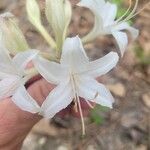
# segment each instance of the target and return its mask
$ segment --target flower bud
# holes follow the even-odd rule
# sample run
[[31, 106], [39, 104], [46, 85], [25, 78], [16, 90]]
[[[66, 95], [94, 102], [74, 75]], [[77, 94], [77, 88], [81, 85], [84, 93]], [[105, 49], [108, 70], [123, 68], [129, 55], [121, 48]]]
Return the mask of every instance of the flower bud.
[[14, 15], [8, 12], [7, 13], [1, 14], [0, 17], [0, 31], [1, 37], [0, 35], [1, 39], [0, 38], [1, 42], [3, 42], [5, 46], [9, 51], [10, 53], [14, 54], [20, 51], [24, 51], [28, 49], [29, 48], [26, 40], [24, 36], [17, 23], [17, 20]]
[[33, 24], [40, 33], [51, 47], [54, 48], [56, 47], [56, 44], [52, 37], [50, 36], [42, 24], [40, 10], [39, 6], [36, 0], [27, 0], [26, 4], [26, 8], [28, 16], [29, 21]]
[[69, 0], [46, 0], [46, 16], [54, 32], [57, 45], [57, 49], [60, 50], [62, 49], [62, 45], [65, 39], [67, 33], [67, 29], [71, 20], [72, 13], [71, 2], [70, 4]]
[[28, 15], [29, 21], [35, 26], [42, 24], [41, 23], [41, 18], [40, 9], [38, 3], [37, 4], [36, 0], [27, 0], [26, 5], [26, 7]]

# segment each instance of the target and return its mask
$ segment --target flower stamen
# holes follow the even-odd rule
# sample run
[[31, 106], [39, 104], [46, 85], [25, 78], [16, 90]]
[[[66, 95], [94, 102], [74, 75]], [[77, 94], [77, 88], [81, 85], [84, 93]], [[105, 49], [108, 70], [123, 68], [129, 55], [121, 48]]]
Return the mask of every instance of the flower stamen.
[[80, 101], [78, 93], [76, 87], [76, 82], [74, 76], [74, 74], [72, 73], [70, 73], [70, 78], [73, 91], [74, 99], [75, 103], [74, 107], [76, 112], [78, 112], [78, 108], [79, 108], [79, 112], [81, 119], [82, 133], [83, 137], [85, 134], [85, 126], [83, 114]]
[[77, 100], [79, 109], [79, 111], [81, 119], [82, 131], [82, 133], [83, 137], [85, 134], [85, 125], [84, 121], [83, 114], [80, 101], [79, 98], [79, 97], [80, 96], [76, 95]]
[[132, 10], [128, 16], [126, 16], [131, 8], [132, 4], [132, 0], [129, 0], [129, 6], [127, 10], [120, 18], [115, 21], [117, 25], [118, 24], [125, 22], [126, 22], [133, 18], [137, 15], [141, 13], [147, 6], [148, 5], [150, 4], [150, 2], [149, 2], [146, 4], [145, 4], [143, 8], [141, 8], [137, 13], [136, 10], [138, 6], [139, 0], [136, 0], [136, 1]]
[[94, 107], [89, 101], [85, 99], [86, 102], [91, 109], [94, 109]]
[[125, 22], [131, 19], [135, 12], [138, 6], [139, 0], [136, 0], [133, 10], [131, 12], [122, 22]]
[[143, 6], [143, 8], [141, 8], [138, 12], [134, 13], [131, 17], [129, 17], [127, 21], [131, 19], [139, 14], [146, 8], [147, 8], [150, 3], [149, 1], [148, 3]]
[[129, 0], [129, 6], [125, 13], [119, 18], [115, 21], [118, 22], [122, 20], [128, 13], [130, 10], [132, 6], [132, 0]]
[[[138, 14], [134, 12], [136, 11], [137, 7], [138, 6], [139, 0], [136, 0], [135, 4], [134, 4], [134, 7], [128, 16], [126, 16], [131, 8], [132, 5], [132, 0], [129, 0], [129, 6], [126, 12], [120, 18], [116, 20], [114, 25], [122, 24], [120, 24], [127, 21], [129, 21], [130, 19], [133, 18], [135, 14]], [[125, 18], [124, 18], [125, 17]], [[124, 18], [124, 19], [123, 18]]]
[[[87, 100], [85, 100], [91, 109], [94, 109], [94, 106]], [[93, 99], [90, 100], [93, 100], [94, 103], [94, 100], [98, 97], [99, 93], [97, 91]]]
[[78, 112], [77, 102], [76, 97], [74, 100], [74, 104], [73, 108], [76, 113]]

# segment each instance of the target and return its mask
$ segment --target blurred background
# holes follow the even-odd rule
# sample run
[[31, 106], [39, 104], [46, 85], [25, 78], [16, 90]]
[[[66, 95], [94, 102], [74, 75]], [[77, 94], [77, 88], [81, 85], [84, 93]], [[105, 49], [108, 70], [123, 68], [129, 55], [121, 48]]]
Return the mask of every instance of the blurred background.
[[[47, 120], [43, 120], [36, 125], [26, 139], [22, 150], [150, 150], [150, 5], [147, 5], [144, 11], [143, 11], [129, 22], [129, 23], [140, 30], [140, 37], [133, 43], [131, 42], [128, 47], [124, 57], [120, 61], [118, 65], [114, 70], [98, 79], [102, 83], [106, 84], [111, 91], [115, 98], [115, 102], [114, 109], [110, 110], [104, 107], [96, 106], [94, 110], [91, 110], [89, 117], [85, 118], [86, 128], [86, 135], [83, 139], [81, 136], [81, 132], [80, 119], [75, 118], [67, 114], [62, 117], [55, 117], [51, 121]], [[8, 11], [12, 12], [18, 18], [20, 26], [28, 41], [32, 48], [36, 48], [41, 50], [45, 50], [49, 48], [42, 37], [40, 35], [30, 23], [27, 18], [25, 7], [25, 0], [0, 0], [0, 13]], [[73, 16], [69, 31], [69, 35], [72, 36], [79, 34], [81, 36], [85, 35], [92, 28], [94, 19], [92, 13], [87, 9], [75, 7], [75, 5], [79, 0], [71, 0], [73, 8]], [[107, 53], [111, 50], [119, 52], [112, 37], [99, 37], [93, 42], [85, 46], [85, 48], [91, 60], [97, 59]], [[122, 15], [128, 7], [128, 3], [127, 0], [111, 0], [117, 3], [119, 7], [118, 16]], [[49, 27], [44, 15], [44, 0], [39, 0], [42, 16], [44, 26]], [[138, 10], [142, 8], [149, 0], [139, 0]]]

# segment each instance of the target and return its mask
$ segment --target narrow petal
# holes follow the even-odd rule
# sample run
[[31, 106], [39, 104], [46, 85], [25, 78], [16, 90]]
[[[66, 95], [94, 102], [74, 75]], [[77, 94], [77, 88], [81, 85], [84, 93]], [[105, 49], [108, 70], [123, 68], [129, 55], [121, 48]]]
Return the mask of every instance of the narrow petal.
[[2, 62], [0, 62], [0, 79], [7, 78], [5, 77], [9, 76], [13, 74], [17, 74], [17, 71], [15, 67], [11, 64], [6, 64]]
[[105, 106], [111, 108], [112, 108], [112, 104], [114, 103], [114, 100], [110, 92], [104, 85], [99, 83], [95, 80], [90, 78], [84, 78], [80, 84], [79, 85], [78, 90], [79, 88], [79, 93], [80, 97], [81, 97], [92, 102], [94, 102], [103, 106]]
[[0, 72], [7, 74], [7, 73], [10, 74], [17, 72], [16, 71], [13, 67], [13, 65], [11, 59], [11, 58], [8, 53], [7, 49], [3, 46], [1, 42], [0, 43]]
[[116, 17], [117, 13], [117, 5], [116, 4], [112, 4], [108, 2], [104, 5], [102, 12], [101, 10], [101, 15], [103, 19], [104, 25], [104, 26], [108, 26], [112, 24], [114, 21]]
[[21, 109], [28, 112], [32, 113], [36, 113], [40, 112], [40, 107], [37, 103], [29, 94], [26, 90], [24, 86], [20, 86], [15, 93], [12, 98], [12, 101]]
[[114, 99], [110, 92], [105, 86], [105, 85], [99, 83], [98, 87], [99, 93], [98, 91], [99, 94], [96, 98], [95, 100], [91, 100], [91, 101], [101, 105], [104, 106], [111, 108], [113, 108]]
[[21, 69], [25, 69], [25, 68], [30, 61], [38, 54], [38, 51], [36, 50], [29, 50], [27, 51], [21, 52], [16, 55], [13, 59], [13, 63], [19, 67]]
[[0, 58], [1, 62], [5, 63], [6, 64], [10, 64], [11, 60], [10, 55], [9, 57], [8, 50], [2, 45], [1, 44], [3, 43], [0, 42]]
[[20, 85], [21, 82], [20, 77], [16, 76], [10, 76], [0, 81], [0, 100], [4, 99], [13, 95], [16, 90]]
[[[10, 74], [2, 71], [0, 71], [0, 80], [3, 80], [5, 78], [9, 78], [10, 76]], [[1, 70], [1, 66], [0, 68]]]
[[62, 79], [66, 77], [66, 69], [65, 69], [59, 64], [54, 62], [48, 61], [49, 60], [43, 58], [39, 56], [40, 57], [36, 57], [33, 61], [36, 68], [43, 77], [49, 82], [53, 84], [58, 84]]
[[118, 31], [114, 31], [116, 32], [112, 32], [112, 34], [114, 37], [119, 47], [121, 54], [122, 57], [127, 47], [128, 43], [128, 38], [126, 33]]
[[85, 70], [85, 74], [89, 75], [95, 78], [96, 77], [103, 75], [110, 71], [111, 69], [115, 67], [119, 59], [119, 58], [118, 54], [114, 52], [110, 52], [110, 53], [101, 58], [94, 61], [90, 62], [87, 68], [89, 69], [86, 72]]
[[124, 22], [122, 23], [121, 23], [113, 27], [113, 30], [118, 30], [116, 31], [123, 30], [128, 30], [130, 33], [134, 41], [138, 36], [139, 34], [139, 30], [130, 26], [128, 23]]
[[102, 10], [102, 9], [105, 4], [105, 0], [81, 0], [77, 5], [81, 7], [86, 7], [90, 9], [92, 11], [96, 13]]
[[80, 38], [77, 36], [72, 38], [67, 38], [63, 46], [63, 49], [61, 59], [61, 64], [66, 66], [74, 68], [75, 71], [82, 70], [89, 61], [82, 44]]
[[103, 20], [101, 16], [99, 15], [95, 15], [95, 21], [93, 29], [84, 37], [83, 37], [82, 41], [84, 42], [82, 43], [86, 43], [93, 40], [98, 37], [98, 36], [102, 34], [103, 35], [105, 33]]
[[117, 31], [124, 30], [129, 27], [128, 23], [124, 22], [123, 23], [119, 23], [114, 26], [113, 29], [113, 30]]
[[65, 108], [72, 102], [73, 96], [72, 90], [69, 84], [65, 84], [63, 83], [59, 85], [52, 91], [44, 102], [42, 106], [42, 108], [41, 106], [43, 113], [42, 111], [43, 116], [47, 118], [51, 118], [57, 113], [61, 110]]
[[77, 5], [81, 7], [85, 7], [90, 9], [93, 13], [95, 17], [95, 21], [93, 29], [84, 37], [83, 37], [82, 41], [85, 43], [95, 39], [98, 36], [102, 33], [103, 33], [104, 25], [104, 21], [102, 15], [101, 15], [103, 11], [103, 7], [105, 6], [105, 1], [103, 0], [81, 0]]
[[139, 30], [129, 26], [129, 27], [125, 29], [128, 30], [131, 34], [133, 40], [135, 40], [139, 35]]

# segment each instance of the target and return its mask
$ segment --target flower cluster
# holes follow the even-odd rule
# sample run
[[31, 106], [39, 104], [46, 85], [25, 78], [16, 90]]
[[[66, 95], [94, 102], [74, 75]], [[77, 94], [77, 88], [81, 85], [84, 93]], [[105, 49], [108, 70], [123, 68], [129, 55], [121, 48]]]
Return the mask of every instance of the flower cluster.
[[[71, 38], [67, 37], [67, 30], [71, 20], [72, 14], [72, 9], [69, 0], [46, 0], [46, 16], [51, 28], [53, 29], [55, 39], [48, 33], [42, 24], [39, 6], [36, 0], [27, 0], [27, 4], [26, 6], [29, 20], [42, 35], [53, 50], [54, 54], [52, 59], [52, 54], [47, 52], [43, 52], [39, 50], [31, 50], [23, 34], [19, 28], [15, 17], [10, 13], [1, 14], [0, 17], [0, 101], [4, 100], [6, 98], [11, 97], [12, 101], [21, 109], [33, 113], [38, 113], [47, 118], [51, 118], [61, 110], [65, 108], [73, 101], [76, 107], [76, 110], [80, 112], [82, 122], [83, 134], [85, 134], [84, 127], [82, 110], [80, 100], [81, 96], [91, 108], [91, 102], [92, 102], [111, 108], [113, 107], [114, 100], [108, 89], [102, 84], [96, 81], [96, 77], [98, 77], [105, 74], [115, 67], [119, 59], [117, 52], [111, 52], [101, 58], [94, 61], [90, 61], [86, 54], [83, 44], [90, 42], [98, 36], [107, 35], [112, 35], [115, 39], [119, 47], [122, 57], [123, 55], [128, 43], [128, 38], [125, 30], [129, 30], [134, 40], [138, 35], [138, 30], [130, 26], [127, 21], [134, 15], [138, 0], [136, 2], [135, 6], [130, 14], [125, 18], [125, 14], [120, 18], [116, 19], [117, 11], [117, 6], [109, 2], [105, 2], [105, 0], [81, 0], [77, 5], [81, 7], [89, 8], [93, 13], [95, 17], [95, 24], [92, 30], [85, 37], [81, 38], [77, 36]], [[25, 87], [25, 84], [33, 77], [38, 74], [42, 75], [49, 83], [57, 85], [49, 94], [41, 106], [30, 96]]]

